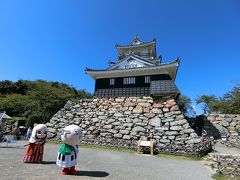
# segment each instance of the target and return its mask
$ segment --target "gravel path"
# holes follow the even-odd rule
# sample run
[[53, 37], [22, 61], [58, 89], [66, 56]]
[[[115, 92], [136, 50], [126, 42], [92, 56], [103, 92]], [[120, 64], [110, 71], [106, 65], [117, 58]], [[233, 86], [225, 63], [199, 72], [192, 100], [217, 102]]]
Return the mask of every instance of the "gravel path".
[[233, 155], [240, 156], [240, 149], [235, 147], [227, 147], [226, 145], [219, 143], [218, 142], [215, 146], [216, 153], [224, 154], [228, 154]]
[[60, 145], [50, 144], [46, 144], [45, 147], [44, 162], [40, 164], [24, 164], [22, 161], [26, 147], [22, 147], [22, 142], [17, 142], [18, 147], [7, 147], [9, 148], [0, 147], [0, 179], [42, 179], [46, 180], [51, 179], [79, 179], [83, 180], [88, 179], [99, 179], [122, 180], [189, 180], [207, 180], [211, 179], [211, 170], [200, 161], [180, 160], [155, 157], [151, 157], [147, 155], [140, 155], [121, 152], [116, 152], [100, 150], [86, 149], [80, 149], [77, 168], [78, 172], [78, 176], [64, 176], [60, 175], [61, 168], [58, 167], [55, 163], [57, 152]]

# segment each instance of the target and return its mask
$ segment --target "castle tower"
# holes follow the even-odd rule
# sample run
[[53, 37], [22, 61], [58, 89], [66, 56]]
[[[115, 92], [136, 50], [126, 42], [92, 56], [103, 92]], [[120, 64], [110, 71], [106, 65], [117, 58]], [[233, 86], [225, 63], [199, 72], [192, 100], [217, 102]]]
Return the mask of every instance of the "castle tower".
[[108, 69], [95, 70], [87, 68], [85, 69], [86, 73], [92, 77], [95, 81], [95, 88], [94, 95], [101, 98], [105, 97], [109, 97], [150, 96], [169, 99], [170, 98], [177, 99], [180, 94], [180, 92], [175, 84], [176, 75], [180, 61], [177, 59], [171, 62], [167, 63], [162, 63], [162, 57], [157, 57], [156, 50], [156, 40], [154, 39], [149, 42], [142, 42], [136, 35], [129, 45], [122, 46], [120, 45], [115, 45], [118, 52], [118, 59], [114, 62], [110, 61]]

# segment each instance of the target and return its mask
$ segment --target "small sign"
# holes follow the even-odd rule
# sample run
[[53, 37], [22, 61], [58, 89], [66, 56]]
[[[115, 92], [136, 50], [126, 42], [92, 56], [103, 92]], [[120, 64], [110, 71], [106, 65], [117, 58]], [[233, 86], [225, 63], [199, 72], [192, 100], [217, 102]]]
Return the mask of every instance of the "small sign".
[[222, 141], [226, 142], [227, 140], [227, 136], [224, 132], [222, 135], [221, 133], [221, 137]]
[[150, 147], [151, 145], [151, 141], [140, 141], [140, 146], [146, 146]]
[[152, 157], [153, 155], [153, 140], [147, 141], [145, 141], [139, 140], [137, 144], [137, 153], [140, 153], [141, 146], [145, 146], [150, 147], [150, 153]]

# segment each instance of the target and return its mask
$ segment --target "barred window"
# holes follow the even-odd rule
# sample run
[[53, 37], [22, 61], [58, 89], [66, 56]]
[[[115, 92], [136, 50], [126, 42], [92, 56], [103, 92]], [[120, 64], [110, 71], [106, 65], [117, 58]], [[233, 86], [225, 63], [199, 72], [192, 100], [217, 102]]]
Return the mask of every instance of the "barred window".
[[150, 83], [150, 76], [145, 76], [145, 83]]
[[115, 80], [116, 79], [112, 78], [110, 80], [110, 85], [114, 85], [115, 84]]
[[127, 77], [123, 79], [123, 84], [135, 84], [135, 77]]

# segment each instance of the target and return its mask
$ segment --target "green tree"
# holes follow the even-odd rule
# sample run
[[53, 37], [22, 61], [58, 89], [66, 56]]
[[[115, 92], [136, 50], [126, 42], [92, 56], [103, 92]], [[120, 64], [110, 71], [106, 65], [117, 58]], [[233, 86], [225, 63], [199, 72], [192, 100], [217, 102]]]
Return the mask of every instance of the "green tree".
[[29, 97], [19, 94], [11, 94], [7, 95], [1, 95], [0, 98], [0, 111], [5, 111], [11, 116], [17, 116], [22, 117], [26, 116], [25, 112], [27, 111], [27, 106], [25, 106], [31, 102], [31, 99], [30, 101]]
[[34, 84], [30, 81], [24, 80], [18, 80], [15, 84], [16, 90], [15, 88], [15, 93], [25, 95], [28, 93], [26, 92], [32, 89], [32, 84]]
[[16, 87], [14, 83], [13, 82], [8, 80], [3, 80], [5, 81], [0, 81], [0, 95], [12, 94], [16, 91]]
[[184, 115], [187, 116], [191, 116], [196, 113], [192, 112], [194, 111], [192, 107], [192, 103], [191, 99], [187, 96], [183, 95], [180, 95], [177, 101], [177, 103], [179, 107], [179, 108]]
[[204, 114], [209, 113], [216, 111], [216, 109], [214, 108], [217, 102], [218, 102], [218, 98], [217, 100], [216, 96], [212, 95], [208, 96], [210, 95], [203, 95], [199, 97], [195, 100], [197, 105], [202, 103], [203, 104], [203, 108], [202, 106], [204, 113]]
[[236, 85], [230, 92], [226, 93], [220, 101], [214, 105], [220, 110], [218, 111], [222, 113], [233, 114], [240, 114], [240, 86], [238, 85]]
[[45, 81], [39, 80], [35, 82], [34, 81], [32, 88], [32, 90], [27, 92], [27, 94], [32, 101], [32, 102], [29, 106], [29, 119], [32, 121], [39, 121], [43, 123], [47, 122], [60, 108], [64, 106], [64, 105], [69, 99], [73, 98], [77, 98], [77, 91], [73, 88], [69, 87], [68, 85], [56, 82], [51, 82], [49, 83]]
[[83, 98], [89, 99], [93, 98], [93, 95], [92, 94], [88, 92], [83, 89], [82, 90], [78, 90], [78, 92], [77, 92], [80, 99], [85, 99]]
[[0, 111], [6, 111], [9, 115], [14, 117], [15, 120], [21, 119], [26, 120], [28, 125], [32, 125], [35, 123], [44, 123], [48, 122], [51, 117], [59, 110], [63, 107], [68, 100], [73, 100], [83, 98], [90, 98], [93, 96], [84, 90], [78, 90], [66, 84], [57, 82], [49, 82], [41, 80], [34, 81], [20, 80], [14, 83], [10, 81], [0, 81]]

